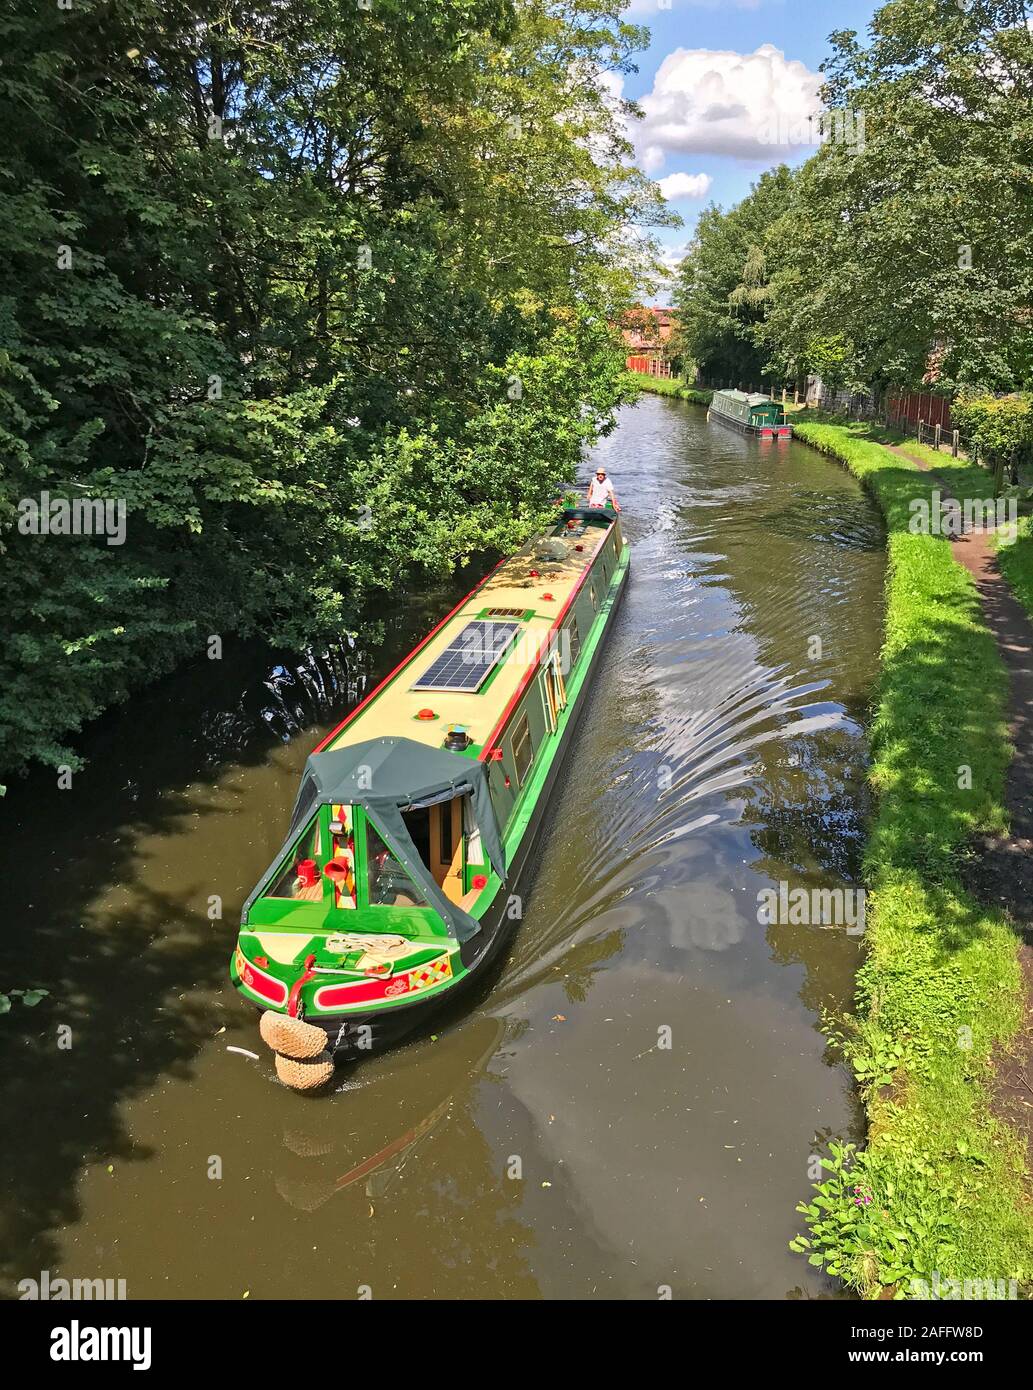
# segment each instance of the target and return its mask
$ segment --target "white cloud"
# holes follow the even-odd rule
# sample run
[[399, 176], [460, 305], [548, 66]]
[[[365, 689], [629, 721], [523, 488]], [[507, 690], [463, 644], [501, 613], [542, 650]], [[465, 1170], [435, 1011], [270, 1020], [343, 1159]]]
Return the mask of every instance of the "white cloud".
[[615, 109], [623, 96], [624, 78], [621, 74], [610, 70], [600, 69], [595, 74], [597, 83], [604, 93], [611, 107]]
[[660, 167], [664, 152], [723, 155], [745, 160], [776, 162], [796, 150], [818, 144], [816, 121], [813, 138], [807, 120], [822, 111], [818, 93], [822, 78], [798, 61], [786, 59], [784, 52], [766, 43], [750, 54], [702, 49], [677, 49], [664, 59], [656, 75], [652, 91], [640, 101], [646, 116], [638, 134], [641, 161], [649, 173]]
[[657, 181], [662, 195], [669, 201], [684, 199], [697, 199], [705, 197], [710, 188], [712, 180], [709, 174], [690, 174], [678, 172]]
[[663, 166], [666, 157], [663, 148], [657, 145], [649, 145], [640, 150], [638, 163], [645, 173], [651, 173]]

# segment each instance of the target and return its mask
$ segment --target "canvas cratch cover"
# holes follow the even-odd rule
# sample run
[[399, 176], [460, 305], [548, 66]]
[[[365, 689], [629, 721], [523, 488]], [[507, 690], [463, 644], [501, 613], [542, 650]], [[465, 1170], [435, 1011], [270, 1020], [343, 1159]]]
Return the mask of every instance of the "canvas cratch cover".
[[420, 857], [404, 823], [402, 810], [424, 808], [468, 793], [485, 852], [496, 873], [504, 880], [506, 875], [505, 853], [490, 798], [486, 768], [479, 761], [402, 737], [384, 737], [309, 756], [292, 815], [288, 837], [271, 866], [244, 906], [244, 915], [265, 890], [301, 830], [321, 804], [360, 805], [372, 815], [385, 841], [459, 941], [466, 941], [479, 931], [479, 922], [447, 898]]

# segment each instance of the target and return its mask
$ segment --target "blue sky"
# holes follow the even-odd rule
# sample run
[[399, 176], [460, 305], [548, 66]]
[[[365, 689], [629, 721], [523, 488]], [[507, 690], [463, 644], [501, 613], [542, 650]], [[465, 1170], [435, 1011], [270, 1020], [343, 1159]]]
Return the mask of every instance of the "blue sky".
[[650, 28], [650, 46], [638, 56], [638, 72], [624, 78], [623, 94], [644, 104], [648, 118], [633, 129], [639, 163], [661, 184], [686, 226], [660, 234], [668, 260], [676, 261], [702, 208], [712, 200], [727, 208], [741, 199], [764, 169], [785, 161], [795, 165], [813, 152], [806, 116], [818, 110], [816, 95], [820, 63], [829, 54], [828, 33], [851, 28], [862, 34], [882, 0], [832, 0], [825, 4], [796, 0], [631, 0], [625, 20]]

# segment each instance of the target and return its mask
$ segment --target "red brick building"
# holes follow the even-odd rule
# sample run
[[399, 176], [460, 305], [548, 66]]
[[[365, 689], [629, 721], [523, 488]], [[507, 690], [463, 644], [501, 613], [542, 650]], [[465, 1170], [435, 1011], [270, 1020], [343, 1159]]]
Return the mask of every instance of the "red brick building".
[[659, 307], [647, 308], [637, 304], [623, 316], [620, 326], [622, 338], [626, 346], [628, 354], [626, 361], [627, 369], [633, 371], [656, 371], [667, 359], [666, 347], [676, 326], [676, 317], [671, 309]]

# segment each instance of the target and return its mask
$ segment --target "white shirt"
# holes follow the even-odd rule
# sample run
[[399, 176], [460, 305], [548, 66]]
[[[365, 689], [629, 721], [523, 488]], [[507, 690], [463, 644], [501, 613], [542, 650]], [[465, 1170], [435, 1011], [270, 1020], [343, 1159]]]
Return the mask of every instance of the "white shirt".
[[615, 496], [612, 482], [608, 477], [601, 481], [594, 476], [590, 485], [588, 499], [590, 506], [604, 506], [608, 499], [613, 501]]

